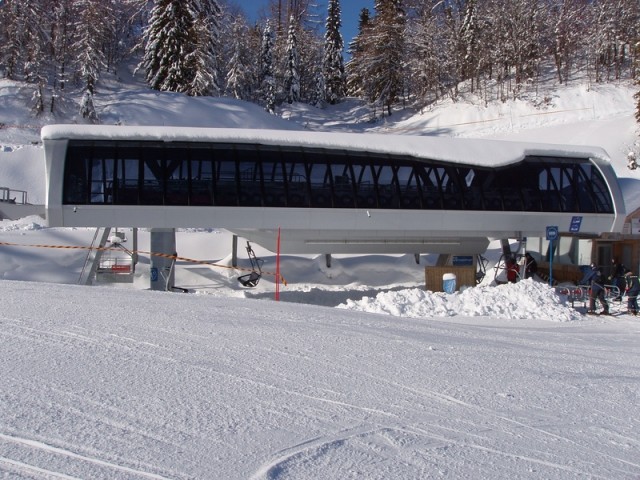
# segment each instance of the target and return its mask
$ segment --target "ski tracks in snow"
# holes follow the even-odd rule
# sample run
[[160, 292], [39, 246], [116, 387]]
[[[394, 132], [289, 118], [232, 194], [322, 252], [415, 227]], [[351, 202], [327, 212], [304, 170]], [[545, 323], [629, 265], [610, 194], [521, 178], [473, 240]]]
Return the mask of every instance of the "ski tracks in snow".
[[[48, 459], [46, 464], [53, 465], [57, 463], [54, 457], [61, 457], [83, 463], [88, 463], [99, 469], [95, 476], [119, 476], [123, 474], [132, 479], [136, 478], [158, 480], [167, 480], [171, 478], [124, 466], [118, 463], [109, 462], [90, 456], [77, 453], [70, 450], [52, 446], [42, 442], [0, 433], [0, 443], [12, 444], [13, 450], [22, 449], [22, 453], [14, 451], [12, 456], [30, 458], [33, 451], [46, 454]], [[80, 478], [44, 468], [21, 461], [0, 457], [0, 464], [5, 469], [20, 474], [34, 474], [43, 475], [47, 478], [64, 479], [75, 479]]]

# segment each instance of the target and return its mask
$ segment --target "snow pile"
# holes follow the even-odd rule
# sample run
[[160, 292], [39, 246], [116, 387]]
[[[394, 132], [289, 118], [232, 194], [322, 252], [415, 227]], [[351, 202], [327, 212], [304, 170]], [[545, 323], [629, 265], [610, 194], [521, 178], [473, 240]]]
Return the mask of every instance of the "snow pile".
[[36, 215], [32, 215], [21, 219], [16, 221], [8, 220], [4, 220], [0, 221], [0, 232], [29, 231], [39, 230], [47, 228], [44, 226], [45, 220], [41, 217]]
[[413, 289], [399, 291], [381, 292], [374, 298], [365, 296], [360, 300], [349, 300], [337, 307], [341, 308], [373, 313], [381, 313], [395, 316], [419, 318], [424, 317], [450, 317], [454, 316], [473, 317], [483, 316], [507, 319], [537, 319], [561, 322], [580, 320], [582, 315], [567, 305], [564, 298], [556, 294], [554, 289], [540, 282], [530, 279], [514, 284], [508, 284], [497, 286], [479, 286], [451, 294]]

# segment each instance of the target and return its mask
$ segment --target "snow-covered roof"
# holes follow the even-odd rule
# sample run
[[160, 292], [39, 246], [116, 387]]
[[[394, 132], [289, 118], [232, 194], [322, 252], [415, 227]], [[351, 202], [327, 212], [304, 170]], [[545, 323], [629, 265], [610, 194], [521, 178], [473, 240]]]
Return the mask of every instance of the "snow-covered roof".
[[43, 141], [61, 139], [161, 141], [172, 142], [205, 142], [239, 143], [337, 149], [404, 155], [443, 161], [482, 166], [500, 166], [518, 162], [528, 155], [599, 158], [608, 162], [609, 158], [606, 152], [600, 147], [573, 145], [532, 143], [493, 140], [423, 136], [296, 131], [260, 129], [173, 127], [159, 126], [136, 126], [52, 125], [43, 127], [41, 134]]

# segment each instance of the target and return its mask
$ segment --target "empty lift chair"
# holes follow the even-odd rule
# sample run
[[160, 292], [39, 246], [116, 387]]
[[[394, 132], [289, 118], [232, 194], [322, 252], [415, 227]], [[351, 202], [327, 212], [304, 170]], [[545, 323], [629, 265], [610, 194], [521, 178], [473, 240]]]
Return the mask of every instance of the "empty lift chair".
[[122, 244], [127, 241], [124, 233], [116, 231], [108, 239], [97, 258], [98, 263], [96, 271], [96, 279], [102, 282], [113, 283], [133, 283], [135, 272], [135, 254]]
[[252, 272], [248, 274], [238, 277], [238, 281], [245, 287], [256, 287], [262, 275], [262, 271], [261, 268], [264, 262], [264, 260], [257, 258], [251, 246], [249, 240], [247, 243], [246, 250], [251, 264]]

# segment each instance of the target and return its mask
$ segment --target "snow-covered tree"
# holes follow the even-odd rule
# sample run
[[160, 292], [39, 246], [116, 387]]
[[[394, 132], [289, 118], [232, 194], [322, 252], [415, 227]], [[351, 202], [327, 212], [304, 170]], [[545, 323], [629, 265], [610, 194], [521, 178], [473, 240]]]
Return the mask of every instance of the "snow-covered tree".
[[77, 14], [75, 31], [76, 35], [73, 47], [76, 54], [77, 70], [83, 82], [84, 91], [80, 110], [81, 116], [93, 122], [98, 122], [93, 101], [96, 85], [102, 69], [106, 66], [104, 51], [102, 49], [110, 36], [109, 29], [113, 25], [110, 19], [112, 12], [109, 8], [109, 3], [101, 0], [77, 0], [76, 9]]
[[638, 123], [640, 123], [640, 39], [634, 44], [635, 66], [635, 83], [639, 88], [638, 92], [634, 96], [637, 102], [636, 107], [636, 113], [635, 117]]
[[299, 58], [298, 69], [300, 88], [300, 101], [310, 102], [313, 97], [316, 86], [316, 79], [321, 70], [323, 49], [322, 44], [323, 39], [317, 32], [309, 28], [302, 28], [299, 23], [296, 31], [298, 58]]
[[29, 83], [40, 83], [40, 79], [44, 74], [43, 69], [46, 62], [45, 28], [47, 23], [43, 21], [45, 14], [41, 1], [35, 0], [4, 0], [0, 5], [0, 64], [3, 68], [5, 77], [16, 80], [23, 78]]
[[591, 5], [587, 12], [590, 16], [588, 21], [589, 29], [588, 42], [592, 59], [593, 73], [597, 82], [621, 79], [623, 68], [631, 66], [629, 53], [639, 35], [640, 2], [636, 0], [602, 0]]
[[367, 41], [366, 56], [367, 64], [364, 69], [366, 76], [371, 78], [371, 90], [368, 94], [370, 102], [383, 106], [387, 111], [388, 115], [391, 115], [391, 107], [398, 98], [402, 91], [404, 80], [404, 46], [405, 18], [401, 0], [376, 0], [375, 5], [376, 15], [371, 28], [371, 38]]
[[463, 78], [471, 80], [471, 90], [474, 91], [474, 80], [479, 76], [482, 66], [482, 61], [481, 50], [479, 45], [480, 29], [480, 23], [476, 6], [478, 0], [468, 0], [464, 8], [464, 14], [460, 34], [460, 44], [461, 68]]
[[88, 89], [85, 89], [80, 105], [80, 115], [87, 120], [92, 123], [98, 123], [99, 119], [97, 114], [95, 108], [93, 100], [94, 97], [93, 92]]
[[261, 96], [266, 110], [270, 113], [275, 113], [276, 97], [276, 87], [274, 75], [273, 60], [273, 35], [271, 26], [268, 21], [263, 31], [261, 47], [260, 64], [260, 82]]
[[364, 84], [367, 80], [365, 69], [367, 54], [367, 46], [370, 36], [369, 32], [371, 27], [370, 12], [368, 9], [364, 8], [360, 11], [358, 28], [358, 32], [349, 45], [349, 52], [351, 59], [346, 63], [347, 85], [347, 91], [349, 95], [364, 98], [367, 94], [367, 89]]
[[249, 100], [251, 91], [251, 71], [247, 46], [248, 29], [243, 18], [238, 16], [234, 20], [229, 32], [231, 32], [230, 45], [231, 55], [228, 62], [228, 68], [226, 76], [226, 94], [238, 99]]
[[94, 94], [96, 85], [101, 71], [106, 65], [104, 52], [101, 47], [105, 44], [109, 36], [108, 29], [111, 24], [110, 19], [111, 11], [107, 8], [108, 3], [101, 0], [77, 0], [76, 11], [77, 16], [75, 29], [76, 35], [73, 47], [76, 53], [77, 69], [83, 81], [85, 89]]
[[23, 28], [21, 33], [23, 37], [23, 46], [24, 80], [34, 87], [31, 107], [33, 112], [37, 115], [42, 113], [45, 109], [44, 102], [44, 98], [47, 81], [48, 57], [47, 53], [46, 36], [44, 29], [47, 23], [42, 21], [46, 14], [42, 8], [41, 2], [33, 0], [24, 0], [22, 3], [24, 18]]
[[550, 36], [549, 41], [559, 83], [566, 83], [569, 79], [572, 67], [575, 63], [579, 48], [581, 39], [584, 35], [585, 31], [584, 20], [584, 5], [582, 0], [566, 0], [562, 2], [557, 2], [550, 7], [549, 14], [546, 22], [549, 27]]
[[148, 25], [143, 34], [144, 46], [144, 55], [140, 66], [144, 69], [146, 81], [152, 89], [164, 91], [183, 92], [188, 92], [192, 85], [193, 75], [193, 59], [189, 58], [198, 39], [194, 26], [195, 22], [191, 0], [155, 0]]
[[313, 11], [317, 6], [317, 0], [270, 0], [267, 10], [270, 14], [272, 29], [277, 35], [287, 30], [289, 20], [293, 17], [298, 27], [303, 28], [307, 21], [314, 22], [315, 20], [311, 18], [313, 15]]
[[335, 104], [341, 101], [344, 97], [346, 93], [346, 83], [343, 54], [344, 43], [340, 31], [341, 25], [341, 14], [339, 0], [329, 0], [324, 47], [323, 70], [324, 83], [326, 91], [325, 96], [327, 102], [331, 104]]
[[298, 70], [298, 57], [297, 36], [296, 34], [297, 26], [295, 18], [292, 16], [289, 22], [289, 29], [287, 39], [287, 64], [285, 72], [284, 85], [286, 99], [289, 104], [299, 101], [300, 95], [300, 80]]
[[444, 75], [444, 68], [447, 51], [443, 46], [440, 36], [442, 31], [432, 5], [428, 4], [419, 9], [414, 20], [409, 26], [408, 37], [413, 41], [407, 44], [408, 52], [408, 83], [421, 102], [428, 103], [431, 98], [436, 99], [440, 96], [440, 92]]
[[[59, 0], [54, 6], [52, 13], [52, 21], [50, 33], [52, 58], [51, 57], [53, 72], [51, 80], [54, 91], [54, 98], [59, 94], [55, 92], [64, 90], [66, 85], [73, 73], [71, 65], [73, 61], [72, 50], [74, 39], [75, 26], [72, 20], [74, 17], [74, 0]], [[54, 100], [52, 100], [51, 111], [54, 112]]]
[[24, 19], [23, 9], [20, 0], [4, 0], [0, 10], [0, 65], [2, 65], [5, 77], [12, 80], [18, 78], [21, 67], [21, 60], [23, 40], [22, 33], [22, 26]]
[[217, 50], [219, 41], [218, 34], [219, 34], [221, 11], [216, 0], [195, 0], [192, 7], [193, 23], [193, 35], [195, 42], [187, 56], [187, 62], [190, 66], [192, 77], [186, 93], [195, 96], [201, 96], [219, 94], [220, 90], [217, 79], [219, 75], [217, 64]]
[[326, 105], [326, 97], [325, 99], [326, 89], [324, 79], [322, 72], [318, 72], [315, 83], [315, 87], [312, 94], [311, 100], [311, 104], [317, 107], [322, 108]]
[[[140, 29], [136, 22], [138, 22], [141, 14], [141, 0], [106, 0], [102, 3], [109, 3], [111, 11], [110, 20], [112, 24], [109, 30], [109, 36], [103, 48], [107, 70], [115, 73], [122, 62], [126, 61], [139, 42], [139, 33]], [[57, 2], [63, 2], [68, 0], [54, 0]], [[148, 4], [145, 0], [144, 5]]]

